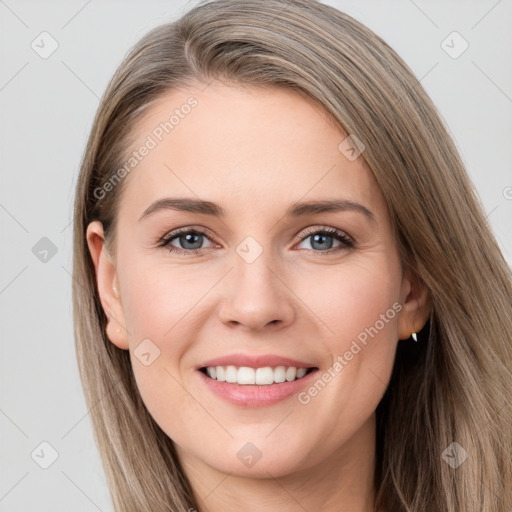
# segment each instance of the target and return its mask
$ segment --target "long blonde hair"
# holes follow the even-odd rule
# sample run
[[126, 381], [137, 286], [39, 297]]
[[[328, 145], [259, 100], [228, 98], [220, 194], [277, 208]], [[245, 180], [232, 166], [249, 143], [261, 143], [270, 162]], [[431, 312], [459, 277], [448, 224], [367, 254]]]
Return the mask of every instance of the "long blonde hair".
[[[76, 190], [74, 226], [73, 300], [76, 348], [82, 383], [116, 512], [200, 510], [201, 505], [182, 469], [171, 440], [149, 415], [138, 393], [128, 352], [115, 347], [105, 335], [106, 318], [99, 301], [94, 269], [85, 238], [86, 226], [95, 219], [102, 221], [107, 240], [113, 241], [117, 209], [125, 180], [99, 200], [96, 193], [123, 164], [134, 125], [149, 105], [165, 92], [196, 81], [225, 80], [237, 84], [288, 87], [317, 101], [340, 127], [363, 142], [366, 148], [362, 155], [379, 184], [390, 211], [403, 264], [413, 270], [427, 286], [432, 300], [432, 313], [416, 344], [400, 342], [389, 387], [377, 410], [377, 464], [375, 472], [376, 508], [392, 512], [509, 512], [512, 508], [512, 281], [511, 272], [493, 236], [482, 207], [453, 142], [432, 101], [402, 59], [376, 34], [348, 15], [314, 0], [216, 0], [199, 3], [176, 21], [151, 30], [131, 50], [111, 80], [99, 106], [84, 155]], [[443, 460], [443, 452], [456, 441], [469, 456], [456, 470]]]

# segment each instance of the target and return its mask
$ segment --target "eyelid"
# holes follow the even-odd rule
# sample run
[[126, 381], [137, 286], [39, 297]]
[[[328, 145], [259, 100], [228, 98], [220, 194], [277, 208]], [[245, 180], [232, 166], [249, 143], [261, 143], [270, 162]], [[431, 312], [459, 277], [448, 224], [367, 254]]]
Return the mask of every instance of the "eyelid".
[[354, 243], [356, 242], [350, 235], [341, 229], [335, 228], [328, 226], [323, 226], [315, 226], [307, 228], [297, 236], [302, 240], [313, 234], [320, 232], [328, 233], [333, 235], [342, 236], [347, 239]]
[[[210, 240], [213, 244], [217, 243], [209, 233], [209, 229], [202, 227], [196, 227], [192, 225], [176, 229], [166, 233], [158, 239], [157, 243], [157, 247], [168, 247], [170, 243], [173, 239], [179, 238], [179, 236], [191, 233], [199, 234]], [[197, 249], [187, 250], [179, 248], [172, 246], [177, 252], [182, 251], [189, 253], [199, 252], [204, 249]]]

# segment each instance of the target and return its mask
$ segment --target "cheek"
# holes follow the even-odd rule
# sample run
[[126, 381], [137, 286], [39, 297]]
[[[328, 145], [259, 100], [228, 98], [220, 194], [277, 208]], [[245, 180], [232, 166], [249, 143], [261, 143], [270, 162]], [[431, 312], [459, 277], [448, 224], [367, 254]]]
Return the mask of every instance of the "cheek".
[[125, 261], [126, 274], [119, 279], [124, 279], [123, 294], [123, 307], [130, 340], [130, 354], [133, 371], [140, 395], [150, 414], [165, 432], [172, 438], [185, 436], [184, 425], [189, 428], [203, 415], [190, 395], [184, 391], [183, 382], [185, 376], [181, 372], [179, 364], [190, 345], [190, 319], [194, 316], [191, 308], [205, 292], [201, 283], [191, 279], [187, 273], [153, 265], [148, 266], [142, 261]]
[[400, 294], [401, 276], [400, 266], [391, 255], [369, 255], [326, 270], [303, 283], [299, 295], [307, 298], [307, 304], [321, 321], [325, 328], [325, 340], [329, 342], [331, 353], [349, 349], [352, 340], [360, 339], [364, 344], [365, 336], [369, 337], [368, 330], [376, 337], [375, 326], [381, 339], [390, 337], [394, 339], [397, 333], [396, 327], [398, 315]]
[[191, 273], [178, 267], [172, 268], [165, 265], [153, 264], [149, 265], [144, 262], [130, 262], [125, 268], [129, 269], [124, 277], [125, 285], [123, 289], [123, 307], [128, 330], [134, 344], [141, 339], [153, 337], [156, 342], [163, 342], [164, 339], [173, 338], [173, 348], [177, 349], [175, 343], [179, 343], [180, 337], [175, 337], [175, 332], [183, 328], [193, 316], [193, 308], [207, 291], [212, 282], [213, 277], [196, 272], [191, 280]]
[[[155, 418], [159, 418], [165, 400], [165, 407], [169, 412], [178, 405], [182, 411], [194, 410], [194, 401], [187, 405], [190, 397], [179, 384], [188, 376], [183, 374], [184, 370], [180, 365], [197, 336], [195, 336], [196, 326], [200, 329], [200, 320], [197, 315], [203, 315], [201, 299], [215, 283], [218, 279], [207, 269], [201, 270], [158, 263], [149, 258], [125, 257], [119, 264], [118, 270], [123, 292], [123, 307], [129, 338], [131, 361], [138, 388], [147, 407]], [[174, 422], [172, 413], [165, 424]], [[149, 352], [149, 356], [141, 357]]]
[[394, 259], [392, 254], [373, 254], [338, 267], [314, 286], [309, 286], [308, 304], [328, 327], [320, 341], [333, 367], [330, 372], [333, 376], [323, 375], [328, 383], [324, 388], [321, 383], [317, 386], [325, 400], [316, 400], [316, 391], [312, 389], [312, 396], [307, 393], [303, 402], [314, 401], [321, 410], [327, 403], [334, 406], [332, 410], [340, 414], [339, 420], [347, 421], [346, 411], [350, 411], [351, 421], [359, 415], [359, 422], [374, 410], [386, 388], [392, 371], [398, 339], [398, 318], [402, 308], [400, 301], [401, 271], [398, 258]]
[[[329, 368], [325, 369], [314, 383], [297, 397], [308, 416], [309, 427], [316, 431], [328, 430], [323, 437], [324, 447], [333, 448], [342, 441], [347, 441], [374, 412], [385, 391], [392, 371], [397, 343], [397, 321], [401, 306], [399, 302], [401, 277], [400, 268], [391, 257], [370, 258], [338, 267], [316, 283], [308, 282], [308, 304], [329, 328], [319, 340], [319, 345], [330, 360]], [[286, 435], [294, 436], [291, 429]]]

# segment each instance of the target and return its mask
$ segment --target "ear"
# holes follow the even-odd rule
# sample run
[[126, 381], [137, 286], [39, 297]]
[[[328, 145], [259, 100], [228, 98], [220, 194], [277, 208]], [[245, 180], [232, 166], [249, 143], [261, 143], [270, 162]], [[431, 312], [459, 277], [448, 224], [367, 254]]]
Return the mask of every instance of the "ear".
[[399, 339], [406, 339], [410, 337], [413, 331], [418, 332], [424, 327], [431, 313], [431, 297], [428, 289], [425, 284], [417, 274], [408, 268], [405, 273], [402, 284], [401, 301], [403, 308], [400, 314], [398, 325], [398, 329]]
[[110, 341], [119, 348], [127, 350], [129, 348], [128, 337], [128, 333], [125, 324], [124, 312], [120, 295], [120, 289], [115, 264], [104, 242], [104, 235], [102, 223], [98, 221], [93, 221], [87, 226], [86, 237], [88, 246], [95, 269], [96, 279], [100, 301], [107, 318], [106, 334]]

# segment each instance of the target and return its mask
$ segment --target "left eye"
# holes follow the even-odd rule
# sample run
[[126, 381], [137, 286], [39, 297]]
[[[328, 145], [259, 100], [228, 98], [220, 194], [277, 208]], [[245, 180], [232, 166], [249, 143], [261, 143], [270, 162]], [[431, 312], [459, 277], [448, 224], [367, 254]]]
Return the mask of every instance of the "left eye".
[[[169, 247], [170, 252], [185, 253], [192, 253], [200, 251], [202, 249], [201, 244], [201, 236], [209, 240], [207, 236], [204, 232], [192, 230], [171, 233], [171, 235], [162, 239], [160, 246]], [[171, 244], [175, 240], [180, 240], [180, 247], [177, 247]]]
[[311, 239], [310, 245], [312, 246], [312, 249], [318, 248], [323, 249], [331, 249], [333, 243], [326, 242], [326, 239], [337, 239], [341, 244], [341, 249], [339, 247], [332, 250], [328, 250], [314, 251], [316, 252], [331, 253], [345, 248], [353, 248], [354, 244], [350, 238], [342, 232], [333, 228], [323, 228], [325, 229], [310, 231], [298, 236], [304, 241], [305, 240]]
[[[353, 248], [355, 245], [350, 238], [341, 231], [333, 228], [326, 228], [322, 229], [311, 230], [298, 236], [302, 243], [306, 240], [311, 239], [311, 248], [306, 248], [313, 251], [321, 253], [329, 253], [336, 252], [343, 249]], [[204, 247], [202, 247], [203, 238], [211, 242], [210, 238], [202, 231], [189, 229], [172, 233], [162, 238], [157, 246], [162, 247], [167, 247], [169, 251], [181, 254], [188, 254], [201, 252]], [[329, 239], [336, 239], [340, 242], [341, 247], [332, 249], [332, 241]], [[173, 244], [175, 241], [179, 241], [179, 247]]]

